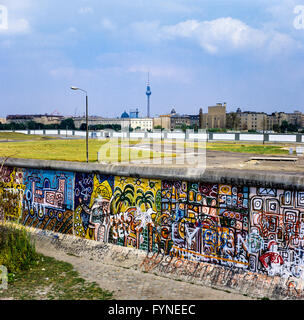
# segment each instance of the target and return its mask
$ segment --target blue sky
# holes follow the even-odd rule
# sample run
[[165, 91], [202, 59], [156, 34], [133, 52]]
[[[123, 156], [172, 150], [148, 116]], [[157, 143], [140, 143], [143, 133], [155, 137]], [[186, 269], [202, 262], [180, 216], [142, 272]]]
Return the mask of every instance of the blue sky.
[[220, 102], [227, 102], [227, 111], [234, 111], [238, 106], [243, 110], [271, 112], [278, 110], [289, 112], [296, 110], [304, 111], [304, 29], [295, 28], [294, 21], [297, 16], [293, 9], [298, 5], [304, 5], [304, 0], [221, 0], [78, 0], [69, 1], [47, 0], [0, 0], [0, 5], [6, 6], [8, 14], [8, 28], [0, 28], [0, 115], [27, 113], [51, 113], [56, 110], [62, 115], [84, 115], [85, 101], [83, 93], [70, 90], [69, 86], [78, 86], [88, 91], [90, 114], [108, 117], [120, 115], [123, 111], [138, 107], [142, 116], [146, 116], [146, 104], [145, 87], [149, 70], [152, 94], [151, 99], [151, 115], [168, 113], [173, 106], [179, 113], [197, 114], [201, 106], [205, 112], [208, 106]]

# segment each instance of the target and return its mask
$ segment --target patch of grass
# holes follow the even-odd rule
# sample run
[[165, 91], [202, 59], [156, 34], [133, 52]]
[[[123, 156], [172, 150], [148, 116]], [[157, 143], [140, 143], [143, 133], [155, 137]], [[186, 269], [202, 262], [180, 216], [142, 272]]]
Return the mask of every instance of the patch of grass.
[[[11, 155], [16, 158], [51, 160], [85, 162], [86, 160], [86, 143], [85, 139], [68, 140], [64, 139], [58, 140], [53, 139], [48, 141], [30, 141], [14, 142], [0, 143], [0, 157], [5, 157]], [[109, 139], [89, 139], [89, 162], [97, 162], [97, 154], [102, 146], [107, 143], [108, 145], [107, 149], [110, 153], [110, 156], [107, 156], [106, 161], [113, 162], [119, 160], [123, 162], [129, 159], [133, 160], [142, 159], [149, 159], [152, 157], [159, 158], [163, 154], [160, 152], [154, 152], [152, 153], [148, 150], [143, 150], [124, 148], [126, 142], [122, 138], [121, 145], [121, 151], [117, 156], [117, 140], [109, 141]], [[134, 144], [135, 142], [131, 140], [130, 143]]]
[[20, 133], [14, 132], [4, 132], [0, 131], [0, 140], [47, 140], [54, 139], [54, 137], [39, 135], [32, 135]]
[[9, 274], [22, 271], [27, 270], [34, 264], [35, 264], [38, 258], [38, 254], [36, 252], [34, 243], [31, 242], [30, 235], [24, 230], [14, 229], [3, 226], [0, 226], [0, 265], [4, 265], [7, 269]]
[[[86, 162], [86, 139], [53, 139], [46, 140], [47, 137], [39, 136], [31, 136], [36, 141], [21, 141], [0, 143], [0, 157], [5, 157], [9, 156], [17, 158], [52, 160], [67, 161]], [[107, 162], [114, 162], [119, 161], [124, 162], [130, 159], [135, 161], [141, 159], [150, 159], [170, 156], [166, 153], [144, 149], [129, 148], [125, 145], [128, 143], [132, 146], [136, 146], [137, 143], [142, 143], [146, 141], [121, 139], [89, 139], [89, 162], [97, 162], [97, 154], [100, 150], [103, 159]], [[206, 145], [207, 150], [260, 154], [289, 154], [288, 148], [283, 145], [277, 145], [230, 142], [207, 142]], [[191, 143], [188, 145], [187, 141], [185, 146], [201, 149], [205, 148], [205, 144]], [[177, 146], [182, 146], [183, 142], [177, 140]], [[101, 151], [100, 147], [105, 147], [105, 151]], [[24, 140], [30, 136], [23, 135]], [[122, 146], [118, 152], [118, 145]], [[158, 144], [163, 142], [153, 141]], [[16, 136], [21, 134], [12, 133]], [[173, 157], [177, 156], [173, 152]]]
[[13, 280], [9, 281], [8, 288], [9, 289], [0, 291], [0, 299], [11, 298], [15, 300], [109, 300], [113, 299], [113, 293], [102, 289], [94, 282], [88, 282], [80, 277], [78, 273], [74, 270], [72, 265], [68, 263], [56, 260], [53, 258], [40, 255], [35, 265], [26, 271], [19, 271], [14, 274]]
[[[77, 140], [59, 140], [37, 141], [34, 143], [31, 141], [16, 142], [0, 143], [0, 156], [3, 157], [14, 153], [14, 157], [18, 158], [37, 159], [71, 161], [86, 161], [86, 143], [84, 139]], [[89, 151], [90, 161], [97, 161], [97, 152], [104, 142], [102, 141], [99, 142], [94, 140], [89, 140]]]
[[4, 265], [8, 271], [8, 289], [0, 289], [0, 300], [7, 298], [17, 300], [52, 300], [56, 299], [73, 300], [95, 300], [93, 299], [107, 300], [112, 299], [113, 294], [109, 291], [103, 290], [94, 282], [88, 282], [81, 278], [78, 273], [74, 270], [72, 265], [37, 253], [33, 242], [30, 237], [30, 234], [23, 229], [10, 228], [4, 225], [0, 225], [0, 265]]
[[234, 152], [244, 153], [263, 154], [288, 154], [289, 152], [288, 150], [284, 149], [284, 146], [276, 145], [270, 145], [248, 144], [226, 143], [207, 143], [207, 150], [223, 151]]
[[[265, 144], [246, 142], [237, 142], [233, 141], [221, 142], [205, 142], [207, 141], [198, 142], [190, 141], [186, 142], [182, 140], [175, 140], [176, 146], [181, 147], [197, 150], [201, 150], [202, 149], [218, 151], [233, 152], [243, 153], [266, 154], [271, 154], [276, 155], [285, 154], [289, 154], [289, 149], [290, 145], [282, 144], [271, 144], [267, 143]], [[156, 141], [155, 144], [163, 144], [170, 145], [172, 142], [169, 140], [164, 140], [162, 141]]]

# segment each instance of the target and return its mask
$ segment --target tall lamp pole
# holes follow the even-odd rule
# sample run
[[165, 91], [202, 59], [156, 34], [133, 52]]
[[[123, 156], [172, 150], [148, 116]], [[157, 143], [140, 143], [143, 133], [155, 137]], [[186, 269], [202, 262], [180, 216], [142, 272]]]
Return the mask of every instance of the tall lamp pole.
[[71, 87], [72, 90], [78, 90], [83, 91], [86, 95], [86, 160], [87, 164], [89, 162], [88, 149], [88, 96], [87, 91], [84, 90], [77, 87]]

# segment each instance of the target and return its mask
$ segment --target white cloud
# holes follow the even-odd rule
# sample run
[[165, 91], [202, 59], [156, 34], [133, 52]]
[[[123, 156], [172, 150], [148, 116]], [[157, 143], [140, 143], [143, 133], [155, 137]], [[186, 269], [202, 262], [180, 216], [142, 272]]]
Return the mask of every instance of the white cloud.
[[253, 52], [257, 53], [261, 52], [273, 55], [300, 49], [302, 48], [302, 44], [295, 40], [287, 34], [282, 33], [269, 29], [258, 29], [250, 26], [240, 20], [229, 17], [224, 17], [209, 21], [187, 20], [173, 25], [161, 26], [158, 21], [150, 22], [143, 22], [133, 23], [131, 27], [141, 36], [148, 34], [150, 35], [149, 40], [159, 41], [179, 39], [181, 38], [188, 39], [195, 42], [201, 46], [204, 50], [210, 54], [228, 54], [238, 52]]
[[293, 39], [287, 35], [280, 33], [274, 33], [269, 41], [267, 49], [270, 54], [276, 55], [287, 54], [292, 51], [297, 50], [302, 50], [303, 48], [302, 44]]
[[294, 14], [294, 9], [297, 5], [301, 5], [301, 1], [297, 0], [286, 0], [282, 1], [276, 1], [270, 2], [269, 7], [266, 8], [266, 11], [271, 14], [272, 18], [271, 21], [272, 25], [276, 26], [278, 28], [285, 28], [289, 29], [293, 28], [293, 21], [296, 16], [295, 12]]

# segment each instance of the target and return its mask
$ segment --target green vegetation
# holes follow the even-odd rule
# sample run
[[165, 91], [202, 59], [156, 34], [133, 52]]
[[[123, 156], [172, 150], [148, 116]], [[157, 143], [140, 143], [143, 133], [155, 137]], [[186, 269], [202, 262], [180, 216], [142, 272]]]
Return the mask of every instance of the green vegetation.
[[69, 118], [62, 120], [59, 126], [59, 129], [64, 129], [73, 130], [75, 129], [75, 125], [73, 120], [72, 118]]
[[47, 140], [54, 139], [54, 138], [49, 136], [31, 135], [21, 133], [11, 132], [1, 132], [0, 130], [0, 140], [4, 141], [15, 140], [21, 141], [28, 140]]
[[15, 300], [109, 300], [113, 299], [113, 293], [102, 289], [94, 282], [88, 282], [81, 278], [78, 273], [73, 268], [71, 264], [61, 261], [56, 260], [53, 258], [40, 255], [35, 265], [28, 270], [17, 272], [9, 281], [7, 290], [0, 290], [0, 298], [11, 298]]
[[[86, 162], [86, 143], [85, 139], [64, 139], [52, 138], [45, 136], [0, 132], [0, 140], [17, 140], [3, 143], [0, 143], [0, 157], [8, 157], [32, 159], [53, 160]], [[100, 157], [107, 162], [125, 161], [132, 160], [158, 158], [170, 155], [163, 152], [144, 149], [128, 148], [126, 142], [135, 147], [139, 143], [150, 143], [150, 141], [115, 139], [89, 139], [89, 162], [96, 162], [98, 152], [100, 152]], [[209, 142], [200, 144], [191, 142], [177, 141], [176, 142], [178, 146], [192, 147], [200, 149], [206, 146], [207, 150], [234, 152], [244, 153], [281, 155], [288, 154], [290, 145], [284, 144], [273, 144], [267, 143], [263, 144], [242, 142]], [[172, 142], [159, 140], [152, 142], [158, 144], [168, 144]], [[108, 146], [102, 150], [100, 148], [106, 144]], [[121, 150], [117, 147], [121, 145]]]
[[[54, 129], [61, 129], [74, 130], [76, 129], [74, 121], [72, 118], [65, 118], [67, 119], [63, 119], [60, 123], [56, 124], [48, 124], [38, 123], [34, 121], [22, 122], [16, 122], [8, 123], [4, 124], [0, 123], [0, 130], [31, 130]], [[112, 129], [116, 131], [121, 130], [121, 125], [113, 124], [110, 124], [106, 125], [89, 125], [89, 130], [94, 130], [92, 131], [99, 130], [108, 129]], [[80, 130], [85, 131], [86, 129], [86, 123], [82, 123], [80, 127]]]
[[[0, 157], [8, 157], [32, 159], [54, 160], [69, 161], [78, 161], [82, 162], [86, 161], [86, 143], [85, 139], [64, 139], [40, 140], [38, 138], [36, 142], [30, 141], [14, 142], [0, 143]], [[89, 162], [97, 162], [97, 154], [102, 146], [107, 143], [108, 145], [104, 157], [110, 162], [118, 160], [122, 161], [126, 161], [130, 158], [131, 160], [144, 159], [149, 159], [153, 157], [161, 157], [162, 153], [160, 152], [151, 152], [148, 150], [143, 150], [123, 148], [118, 153], [117, 143], [121, 144], [122, 147], [125, 145], [126, 141], [116, 139], [112, 141], [108, 139], [101, 140], [99, 139], [89, 139]], [[139, 142], [137, 141], [129, 140], [130, 146]]]
[[[38, 141], [33, 142], [33, 141], [16, 142], [12, 142], [4, 143], [0, 144], [0, 156], [4, 157], [12, 155], [16, 158], [38, 159], [53, 160], [83, 161], [86, 161], [86, 146], [84, 138], [79, 140], [60, 140]], [[97, 161], [97, 152], [104, 142], [94, 140], [90, 140], [89, 145], [90, 152], [89, 153], [90, 156], [89, 161]]]
[[[221, 151], [230, 152], [245, 153], [277, 155], [289, 154], [289, 149], [290, 145], [280, 144], [262, 144], [246, 142], [204, 142], [200, 143], [194, 142], [190, 142], [176, 141], [177, 145], [184, 146], [184, 148], [204, 149], [212, 151]], [[166, 141], [162, 142], [166, 144]]]
[[256, 144], [224, 143], [207, 143], [207, 150], [223, 151], [236, 152], [243, 153], [264, 154], [274, 154], [272, 155], [279, 154], [288, 154], [289, 152], [284, 145], [267, 145], [269, 144], [262, 145]]
[[277, 124], [274, 125], [273, 128], [274, 131], [280, 133], [287, 133], [285, 132], [293, 133], [297, 133], [301, 126], [290, 123], [289, 123], [285, 120], [283, 120], [281, 125], [280, 126]]
[[4, 265], [7, 269], [9, 274], [22, 271], [27, 270], [38, 260], [38, 255], [35, 249], [35, 245], [31, 242], [30, 237], [25, 230], [12, 229], [4, 226], [0, 226], [0, 265]]
[[[102, 130], [110, 129], [116, 131], [120, 131], [121, 129], [121, 125], [115, 124], [108, 124], [104, 125], [98, 124], [100, 125], [88, 125], [88, 129], [91, 130], [95, 131]], [[82, 123], [80, 126], [79, 130], [86, 131], [86, 123]]]
[[113, 299], [113, 295], [110, 291], [103, 290], [94, 282], [88, 282], [78, 276], [80, 275], [73, 268], [71, 264], [53, 259], [37, 253], [28, 233], [24, 230], [6, 227], [2, 225], [0, 227], [0, 265], [6, 266], [8, 270], [8, 289], [0, 289], [0, 299], [29, 300], [92, 300], [108, 300]]
[[68, 119], [64, 119], [58, 124], [48, 124], [38, 123], [32, 120], [31, 121], [21, 122], [16, 122], [6, 123], [4, 124], [0, 123], [0, 130], [28, 130], [26, 129], [32, 130], [53, 129], [65, 129], [74, 130], [75, 128], [74, 120], [71, 118], [66, 118]]

